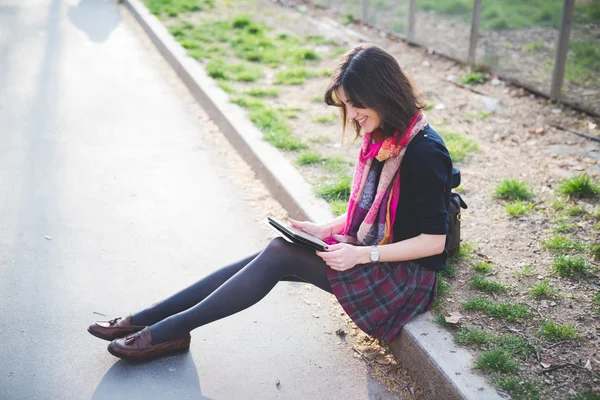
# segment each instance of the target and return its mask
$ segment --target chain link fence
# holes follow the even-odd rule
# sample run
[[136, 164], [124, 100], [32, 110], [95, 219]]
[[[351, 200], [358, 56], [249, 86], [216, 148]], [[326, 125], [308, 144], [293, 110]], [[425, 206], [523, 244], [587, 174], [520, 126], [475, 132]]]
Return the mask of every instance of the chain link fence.
[[311, 0], [315, 4], [328, 8], [343, 16], [345, 21], [359, 20], [395, 34], [409, 41], [464, 63], [484, 65], [504, 78], [537, 93], [578, 107], [596, 115], [600, 115], [600, 0], [352, 0]]

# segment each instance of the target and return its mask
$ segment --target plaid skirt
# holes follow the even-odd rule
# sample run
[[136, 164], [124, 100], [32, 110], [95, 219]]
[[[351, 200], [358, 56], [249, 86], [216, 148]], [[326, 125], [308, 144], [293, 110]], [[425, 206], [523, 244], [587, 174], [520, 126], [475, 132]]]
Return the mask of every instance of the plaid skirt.
[[404, 325], [415, 316], [429, 309], [435, 298], [437, 287], [437, 272], [425, 268], [413, 261], [404, 262], [360, 264], [349, 270], [339, 271], [327, 268], [328, 279], [334, 294], [344, 310], [360, 329], [372, 336], [383, 339], [389, 342], [399, 333]]

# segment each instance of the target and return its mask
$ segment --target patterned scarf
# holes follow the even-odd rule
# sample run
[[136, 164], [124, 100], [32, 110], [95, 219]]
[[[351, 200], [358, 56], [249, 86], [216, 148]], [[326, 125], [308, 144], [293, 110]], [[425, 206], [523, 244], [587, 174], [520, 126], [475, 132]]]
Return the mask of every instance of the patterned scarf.
[[[365, 133], [355, 170], [352, 184], [345, 227], [341, 233], [333, 236], [334, 241], [364, 245], [386, 244], [393, 242], [393, 229], [400, 192], [400, 171], [401, 163], [407, 148], [412, 140], [427, 124], [425, 113], [419, 113], [413, 117], [406, 133], [398, 144], [399, 130], [394, 135], [376, 143], [372, 143], [372, 133]], [[371, 167], [374, 158], [383, 163], [377, 187], [370, 188], [371, 185], [366, 185]], [[365, 192], [365, 185], [369, 191], [374, 193]], [[357, 219], [363, 218], [362, 222]]]

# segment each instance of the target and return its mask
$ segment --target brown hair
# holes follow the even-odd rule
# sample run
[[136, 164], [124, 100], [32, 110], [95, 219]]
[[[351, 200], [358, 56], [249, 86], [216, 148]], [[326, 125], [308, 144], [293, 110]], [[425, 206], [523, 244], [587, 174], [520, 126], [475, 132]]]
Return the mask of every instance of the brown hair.
[[[327, 105], [341, 107], [343, 133], [346, 129], [347, 119], [347, 111], [345, 105], [337, 96], [336, 90], [342, 87], [348, 99], [358, 108], [371, 108], [379, 114], [382, 122], [382, 129], [386, 137], [393, 136], [395, 131], [400, 131], [402, 135], [407, 131], [411, 120], [424, 106], [420, 101], [413, 86], [393, 56], [375, 45], [361, 44], [345, 53], [336, 69], [326, 90], [324, 98]], [[352, 120], [357, 139], [360, 135], [361, 128], [357, 120]]]

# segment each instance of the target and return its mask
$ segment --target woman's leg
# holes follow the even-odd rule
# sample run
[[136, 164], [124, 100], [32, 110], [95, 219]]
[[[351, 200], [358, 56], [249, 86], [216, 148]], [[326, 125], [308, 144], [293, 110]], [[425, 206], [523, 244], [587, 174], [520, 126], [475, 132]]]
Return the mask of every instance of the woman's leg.
[[328, 292], [332, 292], [327, 276], [325, 263], [315, 254], [314, 250], [307, 249], [301, 246], [291, 244], [280, 238], [276, 238], [258, 255], [196, 305], [150, 326], [153, 344], [159, 344], [182, 336], [198, 327], [236, 313], [253, 305], [266, 296], [279, 281], [291, 276], [312, 284]]

